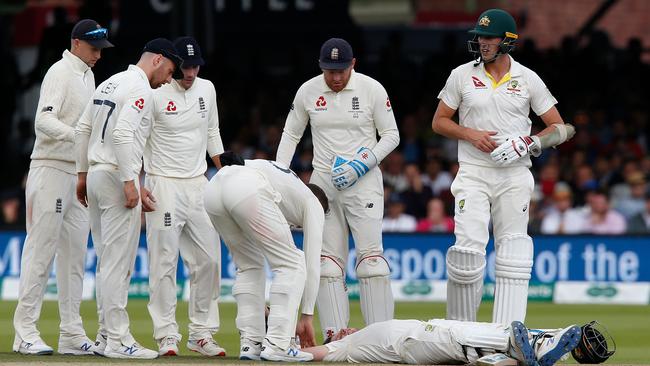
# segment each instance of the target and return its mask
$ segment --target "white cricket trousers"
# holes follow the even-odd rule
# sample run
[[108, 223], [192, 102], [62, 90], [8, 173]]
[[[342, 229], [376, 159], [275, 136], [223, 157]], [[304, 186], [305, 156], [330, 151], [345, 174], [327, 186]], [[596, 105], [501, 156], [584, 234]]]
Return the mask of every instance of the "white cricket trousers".
[[18, 304], [14, 316], [14, 325], [16, 333], [14, 348], [18, 347], [21, 341], [33, 343], [39, 339], [40, 333], [35, 326], [40, 315], [43, 298], [52, 264], [56, 254], [56, 275], [60, 320], [60, 338], [86, 337], [79, 311], [83, 288], [83, 281], [88, 234], [88, 211], [76, 200], [76, 190], [77, 176], [51, 167], [40, 166], [29, 169], [26, 185], [26, 202], [27, 210], [26, 225], [27, 233], [22, 254]]
[[207, 179], [203, 176], [186, 179], [146, 175], [145, 186], [151, 191], [156, 201], [155, 211], [145, 213], [147, 242], [149, 263], [149, 301], [148, 308], [154, 324], [154, 338], [158, 340], [170, 336], [181, 339], [175, 316], [177, 300], [177, 268], [179, 252], [185, 265], [189, 270], [190, 293], [189, 306], [189, 338], [195, 340], [212, 337], [219, 329], [218, 299], [220, 294], [220, 276], [221, 254], [220, 240], [205, 210], [203, 195]]
[[345, 190], [339, 191], [333, 186], [330, 173], [313, 171], [310, 182], [322, 188], [328, 197], [330, 213], [325, 216], [322, 255], [335, 259], [342, 268], [346, 268], [349, 249], [349, 236], [351, 231], [354, 240], [357, 259], [357, 263], [362, 259], [370, 256], [383, 255], [382, 234], [382, 222], [384, 210], [383, 185], [381, 170], [377, 168], [370, 171], [352, 186]]
[[[271, 343], [283, 349], [288, 349], [291, 337], [295, 334], [298, 309], [304, 288], [306, 272], [304, 253], [295, 246], [289, 226], [278, 205], [282, 199], [262, 174], [252, 169], [241, 166], [224, 167], [208, 184], [205, 191], [205, 207], [211, 219], [230, 251], [237, 268], [235, 283], [233, 290], [238, 309], [236, 322], [241, 337], [260, 342], [265, 338]], [[264, 261], [265, 257], [274, 275], [270, 292], [270, 314], [268, 318], [268, 329], [265, 333], [264, 310], [265, 282]]]
[[[99, 320], [99, 333], [107, 335], [109, 346], [113, 349], [118, 349], [121, 344], [132, 344], [134, 340], [129, 329], [129, 318], [126, 309], [130, 280], [133, 272], [140, 234], [141, 226], [141, 207], [140, 203], [134, 208], [130, 209], [125, 207], [124, 183], [119, 179], [119, 172], [115, 166], [108, 164], [91, 165], [87, 177], [87, 192], [89, 208], [91, 232], [97, 255], [96, 284], [96, 292]], [[139, 191], [139, 180], [135, 179], [136, 187]]]

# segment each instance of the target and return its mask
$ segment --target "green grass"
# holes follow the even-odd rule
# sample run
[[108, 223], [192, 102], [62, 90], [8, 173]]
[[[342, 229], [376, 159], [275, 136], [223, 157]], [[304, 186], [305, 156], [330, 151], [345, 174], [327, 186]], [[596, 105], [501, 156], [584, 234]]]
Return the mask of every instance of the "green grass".
[[[533, 302], [529, 304], [526, 324], [531, 327], [548, 328], [563, 327], [569, 324], [582, 324], [595, 318], [607, 326], [616, 340], [618, 350], [608, 363], [613, 364], [647, 364], [650, 359], [650, 343], [649, 339], [650, 323], [650, 306], [580, 305], [561, 305]], [[0, 361], [36, 361], [33, 357], [28, 358], [10, 353], [14, 335], [12, 320], [16, 302], [8, 301], [0, 301]], [[155, 349], [155, 343], [152, 337], [152, 323], [146, 307], [146, 300], [131, 299], [128, 308], [131, 320], [131, 331], [137, 340], [144, 345]], [[220, 306], [221, 329], [215, 338], [227, 351], [230, 362], [238, 354], [239, 338], [235, 325], [236, 305], [228, 303]], [[445, 303], [397, 303], [395, 318], [407, 319], [411, 318], [424, 319], [445, 317]], [[39, 325], [43, 339], [53, 347], [57, 347], [58, 335], [58, 312], [56, 302], [45, 301]], [[82, 315], [87, 333], [93, 340], [97, 327], [97, 317], [94, 302], [82, 302]], [[187, 303], [182, 301], [178, 303], [177, 316], [183, 337], [187, 340]], [[100, 360], [108, 362], [109, 360], [89, 357], [76, 357], [55, 356], [47, 358], [47, 362], [68, 362], [73, 361], [96, 362]], [[164, 361], [189, 363], [206, 362], [204, 358], [198, 357], [184, 348], [184, 341], [181, 350], [181, 355], [188, 356]], [[350, 326], [359, 327], [363, 325], [358, 302], [352, 302]], [[487, 321], [491, 319], [492, 303], [487, 303], [480, 309], [479, 321]], [[314, 325], [318, 328], [318, 322]]]

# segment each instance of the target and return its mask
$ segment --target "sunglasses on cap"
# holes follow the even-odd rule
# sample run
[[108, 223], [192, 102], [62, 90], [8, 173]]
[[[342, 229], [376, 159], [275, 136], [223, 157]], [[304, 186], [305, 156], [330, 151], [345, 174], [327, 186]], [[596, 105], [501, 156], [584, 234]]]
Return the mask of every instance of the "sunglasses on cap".
[[87, 40], [91, 40], [106, 39], [108, 34], [108, 30], [105, 28], [99, 28], [85, 33], [78, 39]]

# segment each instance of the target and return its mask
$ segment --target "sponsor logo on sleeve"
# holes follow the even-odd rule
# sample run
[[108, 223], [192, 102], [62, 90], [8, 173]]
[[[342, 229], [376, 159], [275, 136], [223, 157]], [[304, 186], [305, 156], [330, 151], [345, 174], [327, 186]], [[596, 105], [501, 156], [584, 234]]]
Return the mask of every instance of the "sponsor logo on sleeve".
[[41, 111], [44, 112], [52, 112], [53, 110], [53, 106], [46, 106], [44, 107], [43, 107]]
[[140, 98], [136, 100], [133, 105], [132, 108], [139, 112], [144, 108], [145, 102], [143, 98]]
[[386, 100], [386, 105], [387, 111], [391, 111], [392, 109], [392, 105], [388, 96]]

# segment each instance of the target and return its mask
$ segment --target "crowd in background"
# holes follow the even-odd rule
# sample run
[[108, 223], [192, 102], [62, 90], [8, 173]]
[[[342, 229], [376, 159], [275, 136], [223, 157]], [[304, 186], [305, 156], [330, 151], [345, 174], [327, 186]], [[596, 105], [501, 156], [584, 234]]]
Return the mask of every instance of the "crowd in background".
[[[643, 48], [639, 40], [631, 39], [625, 49], [613, 48], [606, 34], [595, 31], [582, 40], [567, 36], [558, 49], [539, 50], [532, 40], [524, 40], [513, 55], [515, 59], [538, 73], [559, 102], [557, 106], [565, 121], [575, 125], [578, 131], [572, 140], [533, 159], [533, 171], [536, 181], [535, 193], [529, 207], [531, 234], [593, 233], [598, 234], [650, 233], [650, 164], [648, 127], [650, 91], [650, 66], [642, 61]], [[352, 42], [357, 60], [356, 70], [380, 81], [389, 93], [400, 131], [401, 145], [381, 163], [385, 185], [385, 231], [419, 232], [453, 232], [454, 202], [449, 188], [458, 169], [456, 142], [435, 134], [431, 131], [431, 120], [437, 104], [437, 96], [451, 70], [471, 58], [465, 47], [466, 35], [452, 32], [442, 37], [436, 52], [416, 57], [405, 51], [405, 32], [396, 31], [385, 39], [384, 45], [371, 52], [363, 45], [364, 34]], [[238, 152], [246, 158], [274, 158], [291, 101], [301, 82], [318, 73], [316, 53], [307, 65], [295, 49], [289, 54], [296, 56], [283, 69], [246, 59], [236, 69], [219, 55], [238, 50], [225, 50], [217, 45], [199, 76], [213, 81], [217, 90], [221, 132], [226, 148]], [[21, 93], [40, 84], [41, 71], [59, 58], [63, 49], [53, 51], [56, 57], [48, 62], [41, 48], [36, 70], [21, 76], [18, 72], [15, 57], [5, 46], [1, 51], [7, 66], [2, 68], [0, 78], [3, 106], [0, 110], [0, 148], [4, 161], [4, 176], [0, 190], [1, 225], [24, 228], [25, 214], [23, 187], [34, 137], [32, 119], [22, 118], [11, 124]], [[312, 158], [309, 138], [303, 138], [291, 167], [305, 180], [309, 178]], [[132, 60], [112, 61], [109, 49], [96, 70], [97, 84]], [[538, 118], [532, 116], [534, 133], [543, 127]], [[314, 39], [314, 46], [318, 46], [323, 39]], [[214, 174], [214, 168], [210, 168], [208, 175]], [[56, 47], [66, 47], [60, 41]]]

